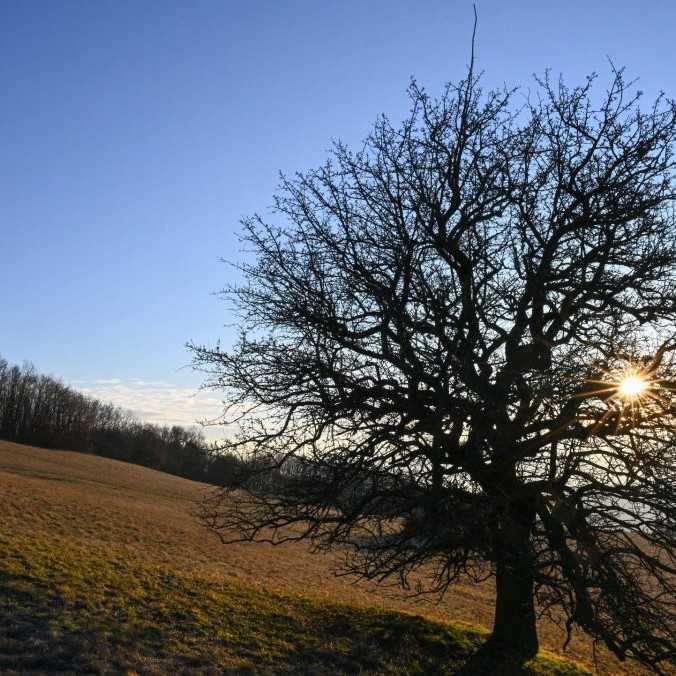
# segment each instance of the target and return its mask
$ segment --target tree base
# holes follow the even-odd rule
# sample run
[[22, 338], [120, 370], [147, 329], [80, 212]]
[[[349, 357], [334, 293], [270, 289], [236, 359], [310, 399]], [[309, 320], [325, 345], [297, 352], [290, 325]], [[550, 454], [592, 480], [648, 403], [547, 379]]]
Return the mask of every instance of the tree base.
[[489, 638], [466, 662], [460, 670], [456, 672], [456, 676], [485, 676], [489, 674], [493, 676], [515, 676], [523, 673], [524, 665], [537, 654], [537, 647], [533, 653], [532, 646], [522, 650], [516, 649], [513, 642], [506, 644], [500, 641], [496, 641]]

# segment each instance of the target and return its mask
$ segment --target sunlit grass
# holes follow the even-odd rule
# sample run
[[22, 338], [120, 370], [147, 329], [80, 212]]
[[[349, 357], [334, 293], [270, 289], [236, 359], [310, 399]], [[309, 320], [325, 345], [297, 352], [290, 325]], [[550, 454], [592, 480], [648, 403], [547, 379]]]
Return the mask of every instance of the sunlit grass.
[[[224, 584], [180, 574], [165, 566], [151, 566], [132, 558], [111, 554], [106, 549], [72, 541], [57, 534], [39, 533], [18, 535], [0, 531], [0, 671], [74, 671], [78, 673], [202, 673], [393, 674], [456, 673], [484, 641], [486, 633], [467, 626], [437, 622], [398, 612], [377, 610], [264, 591], [237, 584]], [[524, 674], [580, 674], [586, 672], [543, 655], [523, 669]], [[498, 664], [493, 673], [502, 673]]]
[[[239, 674], [453, 674], [465, 667], [487, 635], [485, 631], [468, 625], [413, 616], [392, 606], [386, 611], [383, 593], [354, 587], [332, 576], [326, 560], [301, 548], [273, 548], [260, 545], [224, 547], [201, 528], [194, 518], [195, 501], [206, 487], [170, 475], [95, 457], [0, 443], [0, 673], [61, 673], [162, 674], [172, 673]], [[528, 674], [580, 674], [581, 670], [543, 654], [522, 672]], [[472, 607], [463, 617], [480, 623], [481, 589], [472, 589], [472, 596], [464, 599], [460, 588], [457, 608]], [[426, 614], [435, 608], [413, 599], [405, 608]], [[489, 673], [518, 673], [504, 665], [491, 664]]]

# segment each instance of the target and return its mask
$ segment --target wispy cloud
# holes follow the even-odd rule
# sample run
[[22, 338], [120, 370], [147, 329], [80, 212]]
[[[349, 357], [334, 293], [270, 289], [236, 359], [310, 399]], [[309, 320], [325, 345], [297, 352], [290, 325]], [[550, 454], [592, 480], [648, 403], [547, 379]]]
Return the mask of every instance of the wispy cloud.
[[[173, 425], [192, 426], [205, 419], [210, 420], [217, 419], [223, 410], [223, 402], [212, 393], [178, 386], [164, 381], [147, 381], [140, 378], [121, 379], [117, 378], [102, 378], [89, 381], [78, 381], [74, 383], [79, 391], [133, 412], [143, 421], [163, 425]], [[211, 427], [204, 431], [209, 438], [217, 438], [227, 436], [228, 430], [223, 427]]]

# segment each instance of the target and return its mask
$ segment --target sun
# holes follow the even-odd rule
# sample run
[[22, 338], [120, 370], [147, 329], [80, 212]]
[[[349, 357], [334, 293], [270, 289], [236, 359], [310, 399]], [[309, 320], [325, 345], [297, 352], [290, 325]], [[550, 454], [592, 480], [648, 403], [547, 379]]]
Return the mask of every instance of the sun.
[[650, 369], [646, 369], [637, 364], [628, 363], [624, 369], [610, 370], [604, 372], [606, 378], [598, 380], [588, 380], [590, 384], [595, 384], [598, 388], [588, 390], [584, 396], [599, 396], [614, 403], [615, 406], [624, 407], [623, 402], [633, 410], [641, 407], [650, 400], [661, 401], [657, 388], [658, 383], [654, 378]]
[[659, 415], [667, 410], [671, 405], [670, 400], [664, 396], [663, 390], [672, 391], [672, 387], [665, 387], [664, 382], [655, 377], [655, 369], [652, 364], [646, 365], [645, 360], [639, 362], [626, 361], [623, 368], [602, 369], [603, 379], [596, 380], [588, 379], [589, 387], [583, 396], [600, 399], [605, 405], [605, 411], [599, 416], [600, 411], [596, 408], [593, 416], [595, 420], [591, 427], [593, 431], [602, 430], [613, 433], [625, 433], [631, 429], [655, 419], [651, 414]]
[[638, 374], [629, 374], [620, 380], [618, 387], [618, 394], [625, 399], [635, 399], [641, 396], [649, 386], [648, 382]]

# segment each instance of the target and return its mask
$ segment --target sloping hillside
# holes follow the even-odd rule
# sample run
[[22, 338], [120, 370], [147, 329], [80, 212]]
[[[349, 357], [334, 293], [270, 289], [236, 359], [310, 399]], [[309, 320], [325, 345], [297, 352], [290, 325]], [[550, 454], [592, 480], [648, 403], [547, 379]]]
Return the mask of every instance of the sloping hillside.
[[[312, 554], [303, 546], [221, 545], [217, 538], [203, 529], [194, 517], [197, 501], [210, 487], [137, 466], [72, 452], [45, 450], [0, 441], [0, 584], [0, 672], [57, 670], [162, 673], [177, 671], [248, 673], [386, 673], [434, 673], [434, 665], [445, 664], [445, 673], [480, 673], [465, 663], [482, 639], [482, 633], [437, 621], [461, 621], [490, 626], [491, 588], [459, 587], [439, 605], [406, 598], [402, 593], [353, 584], [331, 574], [331, 557]], [[591, 655], [589, 640], [577, 637], [568, 656], [589, 663]], [[557, 627], [541, 626], [542, 643], [552, 650], [562, 643]], [[578, 673], [571, 669], [540, 661], [528, 673]], [[627, 671], [604, 657], [605, 673], [641, 673]], [[427, 620], [397, 613], [392, 610], [424, 615]]]

